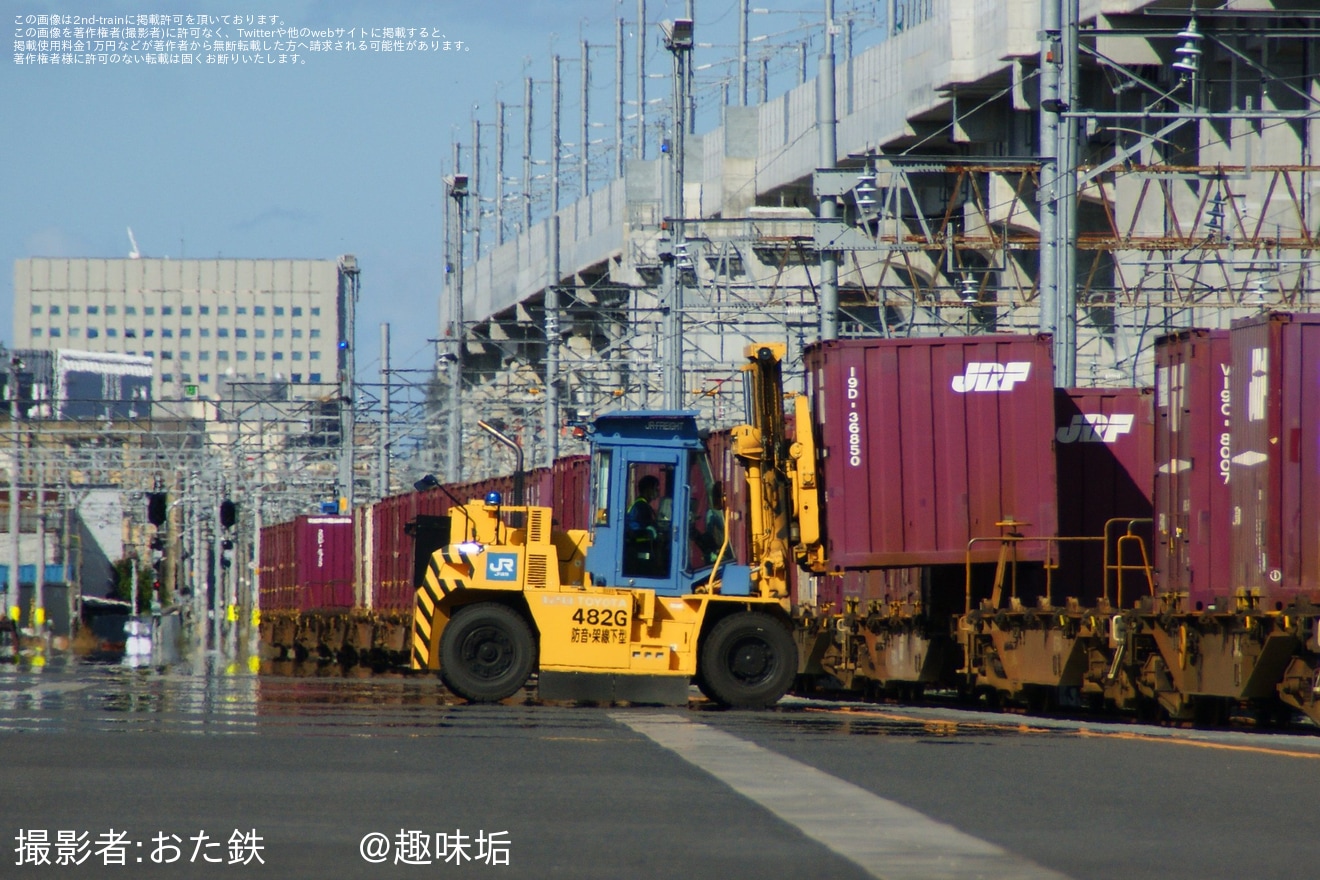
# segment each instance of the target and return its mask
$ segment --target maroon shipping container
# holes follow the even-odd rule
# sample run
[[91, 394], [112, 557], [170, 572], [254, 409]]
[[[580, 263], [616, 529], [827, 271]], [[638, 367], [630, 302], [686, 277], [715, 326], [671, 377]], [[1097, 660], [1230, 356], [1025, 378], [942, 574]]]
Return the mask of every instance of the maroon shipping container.
[[1270, 314], [1234, 322], [1231, 333], [1233, 418], [1231, 482], [1234, 508], [1232, 522], [1234, 587], [1260, 593], [1264, 607], [1272, 609], [1299, 597], [1320, 600], [1320, 454], [1316, 431], [1320, 423], [1320, 314]]
[[347, 516], [300, 516], [291, 522], [263, 529], [261, 564], [263, 579], [259, 600], [263, 610], [287, 610], [304, 611], [346, 609], [354, 605], [353, 585], [355, 565], [353, 519]]
[[557, 459], [552, 468], [552, 494], [550, 502], [558, 527], [564, 530], [584, 530], [589, 528], [590, 486], [590, 457], [585, 454]]
[[1216, 597], [1232, 593], [1232, 538], [1230, 531], [1232, 496], [1230, 485], [1230, 405], [1232, 360], [1229, 331], [1193, 329], [1165, 336], [1156, 341], [1155, 499], [1155, 565], [1159, 591], [1187, 593], [1188, 608], [1200, 610], [1214, 603]]
[[293, 544], [294, 522], [289, 522], [265, 527], [261, 531], [261, 548], [258, 562], [261, 575], [259, 594], [259, 608], [263, 611], [286, 611], [295, 609], [293, 582], [294, 567], [291, 563], [294, 558]]
[[[414, 571], [414, 542], [404, 527], [420, 515], [439, 516], [448, 512], [454, 502], [441, 490], [423, 492], [413, 492], [381, 499], [362, 512], [370, 523], [361, 540], [366, 559], [362, 567], [371, 589], [362, 598], [362, 604], [379, 612], [411, 612], [415, 598]], [[525, 504], [552, 507], [559, 529], [581, 529], [587, 520], [589, 468], [589, 456], [571, 456], [557, 460], [552, 468], [533, 469], [524, 475]], [[445, 486], [453, 496], [463, 502], [484, 498], [491, 491], [499, 491], [507, 503], [512, 504], [514, 485], [512, 475]]]
[[[1057, 389], [1055, 442], [1058, 488], [1058, 526], [1060, 536], [1104, 537], [1106, 522], [1114, 518], [1151, 519], [1154, 472], [1154, 394], [1152, 389]], [[1088, 605], [1103, 594], [1105, 551], [1100, 543], [1061, 542], [1060, 547], [1060, 569], [1055, 601], [1071, 595]], [[1123, 565], [1142, 565], [1142, 555], [1135, 545], [1125, 544]], [[1149, 546], [1151, 534], [1150, 524], [1143, 524], [1133, 530]], [[1110, 563], [1116, 561], [1116, 541], [1110, 541]], [[1125, 574], [1124, 585], [1135, 582], [1133, 576]], [[1125, 531], [1110, 531], [1114, 539]], [[1110, 578], [1112, 600], [1114, 579]]]
[[[817, 436], [824, 457], [822, 472], [828, 564], [837, 569], [964, 563], [969, 539], [1000, 535], [996, 523], [1011, 518], [1020, 522], [1020, 533], [1032, 537], [1054, 536], [1057, 524], [1051, 343], [1047, 336], [986, 336], [952, 338], [839, 340], [813, 345], [803, 353]], [[996, 543], [978, 543], [973, 550], [973, 561], [993, 561], [1000, 551]], [[1046, 546], [1031, 540], [1020, 545], [1019, 559], [1043, 559]]]

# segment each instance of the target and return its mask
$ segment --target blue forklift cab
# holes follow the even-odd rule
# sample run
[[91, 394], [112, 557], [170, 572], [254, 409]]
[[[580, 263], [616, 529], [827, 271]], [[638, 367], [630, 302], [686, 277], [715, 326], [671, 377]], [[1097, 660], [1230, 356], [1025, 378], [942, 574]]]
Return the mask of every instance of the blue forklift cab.
[[[592, 541], [586, 555], [586, 567], [594, 584], [654, 590], [660, 596], [690, 595], [711, 581], [712, 569], [724, 532], [719, 490], [712, 479], [706, 449], [697, 429], [695, 411], [635, 411], [604, 414], [589, 429], [592, 451], [590, 526]], [[722, 563], [719, 579], [723, 595], [750, 595], [750, 568]]]

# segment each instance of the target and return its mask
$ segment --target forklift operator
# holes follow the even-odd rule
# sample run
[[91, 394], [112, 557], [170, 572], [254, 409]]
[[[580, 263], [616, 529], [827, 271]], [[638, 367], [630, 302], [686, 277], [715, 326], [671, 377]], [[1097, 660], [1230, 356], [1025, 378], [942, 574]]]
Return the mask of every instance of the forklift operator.
[[656, 512], [652, 504], [660, 495], [660, 480], [654, 475], [642, 476], [637, 485], [637, 496], [627, 512], [625, 522], [625, 573], [644, 576], [664, 573], [657, 570], [660, 561], [655, 544], [658, 536]]

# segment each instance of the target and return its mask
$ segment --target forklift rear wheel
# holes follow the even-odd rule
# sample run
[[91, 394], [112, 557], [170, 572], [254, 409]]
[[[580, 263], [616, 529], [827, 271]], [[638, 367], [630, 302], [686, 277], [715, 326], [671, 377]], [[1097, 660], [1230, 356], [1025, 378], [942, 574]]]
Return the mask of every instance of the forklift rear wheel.
[[442, 633], [440, 648], [442, 680], [451, 691], [473, 702], [497, 702], [516, 694], [526, 682], [533, 668], [535, 657], [534, 641], [529, 627], [515, 611], [496, 603], [480, 603], [460, 609]]
[[733, 708], [763, 708], [773, 705], [786, 693], [797, 672], [796, 648], [788, 630], [771, 616], [756, 612], [738, 612], [718, 622], [706, 638], [701, 651], [698, 682], [704, 694], [717, 702]]

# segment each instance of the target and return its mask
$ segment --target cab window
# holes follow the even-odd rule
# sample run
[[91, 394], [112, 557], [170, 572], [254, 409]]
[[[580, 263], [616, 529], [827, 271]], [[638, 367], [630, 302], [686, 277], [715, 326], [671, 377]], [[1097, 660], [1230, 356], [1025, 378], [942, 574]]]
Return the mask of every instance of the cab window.
[[610, 520], [609, 511], [611, 451], [607, 450], [600, 450], [594, 453], [592, 471], [592, 526], [607, 526]]
[[674, 467], [667, 465], [636, 463], [628, 467], [628, 503], [624, 523], [622, 572], [625, 577], [641, 577], [664, 578], [671, 574], [671, 552], [674, 522], [673, 517]]

